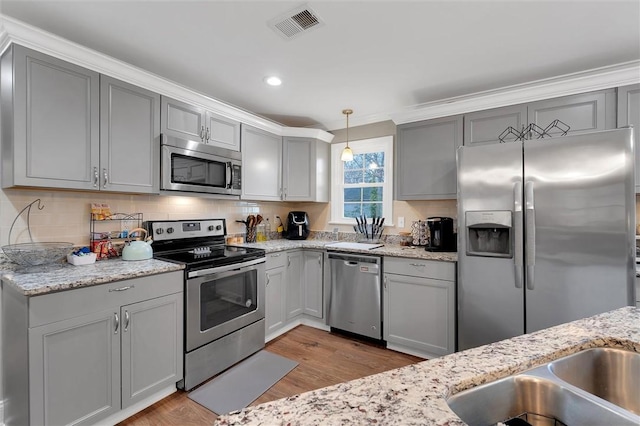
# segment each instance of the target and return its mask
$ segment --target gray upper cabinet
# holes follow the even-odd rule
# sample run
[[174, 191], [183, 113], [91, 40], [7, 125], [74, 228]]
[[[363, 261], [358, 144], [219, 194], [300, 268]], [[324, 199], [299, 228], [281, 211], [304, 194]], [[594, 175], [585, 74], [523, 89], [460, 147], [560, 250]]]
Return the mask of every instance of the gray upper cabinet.
[[282, 197], [282, 137], [243, 124], [242, 129], [242, 199], [273, 201], [280, 201]]
[[640, 84], [626, 86], [618, 88], [618, 96], [617, 127], [633, 126], [634, 130], [635, 154], [635, 160], [636, 170], [635, 179], [636, 193], [640, 193], [640, 105]]
[[283, 195], [282, 199], [288, 201], [305, 201], [328, 202], [330, 190], [329, 185], [330, 178], [329, 174], [330, 144], [311, 138], [285, 137], [283, 141]]
[[100, 181], [102, 190], [143, 193], [159, 193], [160, 111], [160, 96], [155, 93], [103, 75], [100, 79], [101, 83], [100, 128]]
[[457, 192], [456, 169], [456, 149], [463, 144], [463, 115], [455, 116], [406, 124], [398, 126], [397, 131], [395, 179], [395, 189], [396, 199], [403, 200], [450, 199], [456, 198]]
[[464, 146], [471, 146], [496, 143], [500, 142], [498, 136], [510, 126], [519, 131], [527, 124], [527, 105], [514, 105], [505, 107], [465, 114], [464, 119]]
[[240, 151], [240, 122], [222, 116], [193, 105], [163, 96], [161, 113], [162, 133], [182, 139], [197, 141], [215, 146], [237, 151]]
[[[616, 105], [615, 98], [615, 90], [606, 90], [557, 98], [535, 102], [528, 104], [527, 123], [534, 123], [544, 129], [556, 119], [561, 121], [570, 127], [568, 134], [579, 134], [615, 128]], [[549, 132], [554, 135], [553, 131]]]
[[99, 150], [99, 74], [75, 65], [17, 45], [13, 45], [3, 54], [1, 91], [2, 105], [2, 161], [3, 187], [26, 186], [97, 190], [98, 186]]

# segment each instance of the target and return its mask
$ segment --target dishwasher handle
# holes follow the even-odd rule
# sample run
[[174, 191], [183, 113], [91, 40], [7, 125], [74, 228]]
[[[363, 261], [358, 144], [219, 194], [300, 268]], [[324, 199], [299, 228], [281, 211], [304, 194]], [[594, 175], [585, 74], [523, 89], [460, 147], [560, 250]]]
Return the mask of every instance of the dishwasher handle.
[[332, 253], [328, 253], [328, 259], [333, 260], [342, 260], [346, 262], [344, 263], [350, 262], [350, 264], [357, 263], [362, 263], [381, 264], [381, 258], [376, 256], [372, 256], [351, 254], [341, 254], [330, 252]]

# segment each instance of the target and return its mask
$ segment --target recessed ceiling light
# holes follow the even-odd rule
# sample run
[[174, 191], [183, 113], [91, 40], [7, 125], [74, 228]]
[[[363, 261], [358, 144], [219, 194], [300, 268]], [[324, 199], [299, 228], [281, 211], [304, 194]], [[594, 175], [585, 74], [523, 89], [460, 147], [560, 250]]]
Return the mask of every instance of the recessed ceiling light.
[[264, 82], [269, 85], [272, 86], [278, 86], [282, 84], [282, 80], [279, 78], [275, 76], [268, 76], [264, 78]]

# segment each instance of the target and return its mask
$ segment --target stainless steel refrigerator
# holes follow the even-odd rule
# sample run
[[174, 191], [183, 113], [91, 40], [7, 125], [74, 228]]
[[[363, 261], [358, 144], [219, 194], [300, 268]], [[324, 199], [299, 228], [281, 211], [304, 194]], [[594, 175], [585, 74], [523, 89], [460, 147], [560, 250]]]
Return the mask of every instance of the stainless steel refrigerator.
[[631, 127], [588, 134], [513, 142], [473, 147], [461, 147], [458, 151], [458, 351], [531, 332], [628, 305], [633, 305], [635, 298], [635, 212], [634, 151]]

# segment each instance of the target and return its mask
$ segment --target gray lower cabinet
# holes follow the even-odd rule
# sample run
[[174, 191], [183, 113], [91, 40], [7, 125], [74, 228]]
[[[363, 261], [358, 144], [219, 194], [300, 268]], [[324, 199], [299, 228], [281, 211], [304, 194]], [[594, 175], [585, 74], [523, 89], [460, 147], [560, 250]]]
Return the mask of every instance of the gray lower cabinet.
[[236, 151], [240, 151], [240, 122], [222, 116], [200, 107], [162, 96], [162, 112], [161, 113], [162, 133], [182, 139], [205, 143], [211, 145]]
[[142, 193], [159, 193], [160, 161], [160, 98], [158, 94], [103, 75], [100, 78], [101, 87], [100, 118], [100, 190]]
[[617, 101], [618, 99], [617, 120], [617, 127], [633, 126], [634, 130], [635, 154], [636, 173], [635, 178], [636, 193], [640, 193], [640, 84], [637, 84], [618, 88]]
[[291, 250], [287, 252], [287, 271], [285, 296], [286, 318], [288, 320], [292, 319], [303, 313], [303, 291], [304, 289], [302, 281], [303, 277], [303, 250]]
[[180, 381], [183, 376], [183, 280], [181, 272], [168, 273], [27, 298], [3, 282], [2, 316], [4, 357], [3, 362], [5, 425], [29, 425], [93, 424]]
[[395, 200], [455, 199], [457, 192], [456, 163], [456, 149], [463, 144], [463, 115], [455, 116], [400, 125], [397, 130], [395, 181]]
[[389, 348], [430, 358], [449, 354], [455, 352], [455, 263], [388, 257], [384, 257], [383, 337], [387, 342]]
[[324, 308], [323, 276], [324, 268], [324, 252], [316, 250], [304, 250], [303, 255], [303, 279], [302, 277], [304, 299], [303, 302], [303, 313], [318, 318], [323, 318]]
[[265, 329], [266, 335], [273, 333], [284, 326], [286, 318], [284, 293], [287, 285], [286, 281], [287, 275], [287, 252], [267, 253], [266, 268], [265, 312]]

